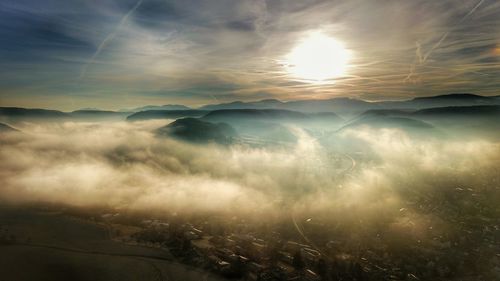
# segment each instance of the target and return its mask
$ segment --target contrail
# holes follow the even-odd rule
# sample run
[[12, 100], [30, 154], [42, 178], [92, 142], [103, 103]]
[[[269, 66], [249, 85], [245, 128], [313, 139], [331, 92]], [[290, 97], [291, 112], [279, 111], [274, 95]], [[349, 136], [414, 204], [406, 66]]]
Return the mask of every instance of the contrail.
[[480, 0], [476, 6], [472, 7], [474, 8], [460, 20], [459, 23], [463, 22], [465, 20], [471, 15], [483, 4], [484, 0]]
[[448, 31], [449, 32], [445, 32], [440, 39], [425, 55], [421, 61], [421, 65], [422, 64], [426, 62], [428, 58], [432, 53], [435, 49], [439, 48], [439, 47], [445, 39], [446, 39], [450, 32]]
[[409, 73], [404, 80], [404, 82], [408, 82], [411, 78], [413, 76], [417, 63], [417, 59], [419, 64], [422, 64], [423, 60], [422, 54], [422, 50], [420, 42], [417, 41], [416, 44], [416, 50], [415, 55], [416, 57], [412, 65], [411, 65]]
[[[440, 46], [448, 36], [450, 32], [451, 31], [448, 31], [443, 34], [439, 40], [422, 58], [421, 55], [420, 46], [418, 43], [417, 48], [417, 56], [420, 56], [419, 61], [420, 65], [424, 64], [430, 56], [436, 49], [440, 47]], [[468, 18], [481, 6], [485, 0], [480, 0], [468, 13], [459, 20], [457, 24], [463, 23], [467, 18]], [[406, 78], [405, 77], [405, 82], [409, 80], [413, 74], [414, 68], [415, 70], [415, 66], [414, 64], [411, 68], [410, 72]]]
[[83, 79], [85, 76], [87, 72], [88, 67], [95, 62], [95, 60], [100, 54], [105, 47], [113, 40], [117, 33], [126, 22], [130, 16], [134, 13], [137, 8], [142, 4], [143, 0], [139, 0], [134, 6], [134, 7], [127, 12], [122, 18], [119, 23], [114, 30], [114, 31], [107, 35], [103, 41], [101, 42], [96, 51], [93, 55], [89, 60], [82, 68], [79, 79]]
[[[426, 62], [427, 59], [435, 49], [439, 48], [439, 47], [442, 43], [447, 37], [449, 35], [450, 31], [446, 32], [445, 32], [441, 38], [429, 51], [424, 57], [422, 62]], [[463, 22], [469, 17], [481, 6], [484, 1], [485, 0], [480, 0], [465, 16], [461, 18], [461, 20], [457, 23], [459, 24]]]

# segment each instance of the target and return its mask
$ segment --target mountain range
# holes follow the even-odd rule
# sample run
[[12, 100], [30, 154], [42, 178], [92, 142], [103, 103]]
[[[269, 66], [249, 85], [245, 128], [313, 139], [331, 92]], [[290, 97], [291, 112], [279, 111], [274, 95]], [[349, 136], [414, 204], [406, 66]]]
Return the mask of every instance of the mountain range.
[[174, 119], [186, 117], [200, 117], [210, 112], [205, 110], [147, 110], [145, 111], [136, 112], [128, 116], [127, 116], [126, 120], [129, 121], [149, 120], [154, 119]]
[[151, 110], [188, 110], [193, 109], [184, 105], [170, 104], [166, 104], [168, 105], [158, 105], [160, 106], [154, 105], [150, 105], [129, 109], [121, 109], [118, 111], [123, 112], [137, 112]]
[[199, 108], [205, 110], [236, 109], [281, 109], [298, 111], [303, 112], [334, 112], [341, 115], [347, 115], [352, 116], [373, 109], [418, 109], [449, 106], [463, 106], [486, 105], [500, 105], [500, 96], [489, 97], [465, 93], [452, 94], [424, 97], [420, 97], [402, 101], [379, 101], [373, 102], [352, 98], [344, 98], [346, 97], [318, 100], [300, 100], [283, 102], [275, 99], [270, 99], [253, 102], [237, 102], [207, 105]]
[[[386, 127], [393, 128], [412, 128], [412, 130], [427, 130], [434, 127], [462, 129], [478, 129], [486, 133], [500, 130], [500, 96], [487, 97], [470, 94], [449, 94], [430, 97], [416, 98], [405, 101], [391, 101], [371, 102], [350, 98], [336, 98], [325, 100], [308, 100], [283, 102], [276, 100], [263, 100], [255, 102], [235, 102], [203, 106], [199, 109], [163, 110], [146, 110], [138, 112], [124, 112], [89, 109], [66, 112], [44, 109], [31, 109], [12, 107], [0, 107], [0, 122], [11, 124], [20, 121], [81, 121], [124, 120], [131, 121], [157, 119], [174, 119], [185, 118], [189, 121], [179, 121], [181, 125], [191, 128], [219, 130], [210, 124], [226, 123], [234, 129], [239, 135], [283, 141], [292, 141], [296, 138], [289, 128], [294, 127], [317, 132], [366, 125], [378, 128]], [[188, 133], [181, 131], [180, 135]], [[178, 105], [171, 105], [174, 109]], [[209, 123], [197, 123], [197, 121]]]
[[[308, 100], [282, 101], [274, 99], [269, 99], [252, 102], [247, 102], [237, 101], [229, 103], [212, 104], [193, 109], [183, 105], [177, 105], [173, 104], [158, 106], [150, 105], [127, 110], [114, 111], [110, 111], [95, 109], [86, 109], [67, 112], [45, 109], [30, 109], [15, 107], [0, 107], [0, 118], [42, 118], [46, 119], [55, 118], [81, 118], [101, 116], [100, 117], [122, 116], [131, 117], [128, 119], [150, 119], [150, 117], [165, 115], [169, 118], [184, 117], [197, 117], [214, 110], [241, 109], [276, 109], [294, 111], [306, 113], [333, 112], [337, 114], [352, 117], [360, 114], [369, 110], [386, 109], [395, 109], [414, 110], [439, 107], [460, 106], [500, 105], [500, 96], [493, 96], [489, 97], [465, 93], [461, 94], [460, 93], [425, 97], [420, 97], [402, 101], [378, 101], [372, 102], [359, 99], [345, 97], [319, 100]], [[149, 113], [144, 113], [133, 115], [140, 112], [151, 112]]]

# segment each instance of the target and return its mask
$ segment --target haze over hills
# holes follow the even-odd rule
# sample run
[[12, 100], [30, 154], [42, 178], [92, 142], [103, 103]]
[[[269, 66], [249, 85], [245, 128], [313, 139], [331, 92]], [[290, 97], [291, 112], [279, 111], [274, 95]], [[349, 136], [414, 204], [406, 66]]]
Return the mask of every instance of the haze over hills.
[[500, 105], [477, 105], [473, 106], [452, 106], [436, 107], [414, 110], [384, 109], [379, 109], [369, 110], [359, 115], [359, 117], [392, 116], [422, 118], [460, 118], [473, 119], [480, 118], [486, 121], [489, 119], [494, 121], [500, 117]]
[[[445, 131], [457, 134], [479, 133], [483, 136], [490, 136], [495, 137], [500, 136], [500, 105], [476, 105], [474, 106], [455, 106], [437, 107], [414, 110], [400, 110], [396, 109], [386, 110], [370, 110], [363, 113], [351, 121], [353, 125], [359, 126], [363, 124], [378, 127], [390, 127], [396, 124], [391, 121], [395, 118], [400, 121], [403, 119], [415, 123], [416, 121], [431, 125]], [[400, 123], [400, 128], [409, 128], [411, 124], [406, 124]]]
[[307, 112], [330, 112], [343, 113], [358, 112], [373, 108], [373, 104], [365, 101], [349, 98], [333, 98], [335, 99], [321, 100], [310, 100], [294, 101], [282, 102], [278, 100], [271, 99], [252, 102], [237, 102], [218, 104], [204, 106], [200, 109], [218, 110], [227, 109], [277, 109]]
[[200, 117], [210, 112], [209, 111], [203, 110], [194, 110], [188, 109], [190, 110], [150, 110], [137, 112], [129, 115], [126, 119], [129, 121], [147, 120], [156, 119], [175, 119], [185, 117]]
[[445, 116], [464, 117], [480, 117], [487, 116], [494, 117], [500, 114], [500, 105], [475, 105], [471, 106], [454, 106], [432, 107], [423, 109], [413, 110], [405, 109], [407, 110], [397, 109], [375, 109], [369, 110], [361, 114], [360, 116], [429, 116], [440, 116], [447, 117]]
[[114, 111], [96, 110], [78, 110], [70, 113], [71, 117], [73, 118], [87, 120], [122, 120], [126, 118], [127, 116], [131, 114], [131, 112], [118, 112]]
[[301, 120], [306, 119], [310, 116], [300, 112], [280, 109], [222, 109], [220, 110], [215, 110], [208, 113], [202, 118], [209, 120], [236, 119], [240, 119], [247, 120], [251, 119], [256, 120]]
[[496, 137], [500, 136], [500, 106], [496, 105], [484, 105], [480, 106], [456, 106], [422, 109], [417, 111], [412, 114], [413, 117], [436, 125], [445, 128], [455, 131], [466, 136], [469, 135], [473, 136], [477, 134], [488, 136]]
[[[294, 126], [312, 132], [330, 131], [358, 127], [363, 125], [378, 128], [396, 128], [414, 130], [429, 130], [437, 126], [446, 129], [472, 128], [490, 133], [500, 129], [497, 121], [500, 117], [500, 100], [496, 97], [486, 97], [470, 94], [451, 94], [430, 97], [416, 98], [405, 101], [391, 101], [371, 102], [350, 98], [337, 98], [326, 100], [309, 100], [282, 102], [277, 100], [264, 100], [256, 102], [237, 102], [205, 106], [200, 109], [166, 110], [148, 110], [137, 112], [122, 112], [99, 110], [78, 110], [71, 112], [63, 112], [55, 110], [6, 107], [0, 108], [0, 119], [7, 123], [13, 123], [27, 121], [119, 121], [169, 120], [188, 117], [201, 118], [198, 121], [216, 123], [221, 122], [229, 124], [241, 135], [276, 141], [295, 142], [296, 138], [290, 129]], [[219, 130], [220, 129], [188, 119], [190, 130], [207, 129]], [[342, 118], [336, 114], [339, 110], [346, 119]], [[169, 108], [180, 108], [176, 105], [168, 105]], [[148, 106], [141, 108], [152, 108]]]
[[351, 129], [361, 129], [364, 127], [368, 127], [376, 129], [397, 129], [402, 130], [414, 136], [418, 134], [422, 135], [427, 136], [432, 133], [436, 133], [434, 126], [430, 124], [420, 120], [411, 118], [394, 116], [382, 115], [374, 115], [370, 116], [362, 116], [351, 121], [338, 130], [341, 131]]
[[410, 100], [400, 101], [382, 101], [370, 102], [353, 98], [336, 98], [321, 100], [302, 100], [282, 102], [277, 100], [265, 100], [254, 102], [237, 102], [209, 105], [201, 107], [200, 109], [214, 110], [223, 109], [282, 109], [306, 112], [334, 112], [343, 115], [349, 115], [358, 114], [371, 109], [418, 109], [435, 107], [452, 106], [492, 105], [496, 105], [500, 104], [500, 100], [496, 97], [488, 97], [471, 94], [449, 94], [427, 97], [415, 98]]
[[499, 100], [494, 97], [488, 97], [465, 93], [461, 94], [451, 94], [434, 96], [426, 97], [418, 97], [407, 101], [391, 102], [380, 102], [381, 106], [387, 108], [413, 108], [417, 109], [438, 107], [453, 106], [463, 106], [486, 105], [495, 105], [499, 104]]
[[70, 114], [55, 110], [41, 109], [30, 109], [15, 107], [0, 107], [0, 120], [14, 120], [37, 119], [66, 119], [71, 117]]
[[69, 117], [68, 114], [81, 115], [90, 114], [110, 115], [154, 111], [161, 111], [165, 112], [170, 111], [187, 112], [190, 110], [197, 110], [198, 113], [227, 109], [277, 109], [304, 112], [333, 112], [339, 114], [355, 115], [373, 109], [420, 109], [437, 107], [456, 106], [493, 105], [500, 105], [500, 96], [495, 96], [489, 97], [470, 94], [448, 94], [428, 97], [420, 97], [402, 101], [375, 101], [371, 102], [359, 99], [342, 97], [322, 100], [308, 100], [282, 101], [274, 99], [269, 99], [251, 102], [234, 101], [236, 102], [205, 105], [195, 109], [182, 105], [166, 105], [158, 106], [150, 105], [127, 110], [114, 111], [94, 109], [80, 109], [69, 113], [55, 110], [45, 109], [32, 109], [13, 107], [0, 107], [0, 116], [35, 117], [43, 118], [46, 117], [55, 117], [53, 118]]
[[7, 122], [40, 121], [90, 121], [119, 120], [123, 120], [132, 113], [129, 112], [121, 112], [98, 110], [78, 110], [71, 112], [64, 112], [56, 110], [9, 107], [0, 107], [0, 120], [3, 120]]
[[438, 116], [471, 117], [500, 117], [500, 105], [480, 105], [478, 106], [449, 106], [443, 107], [422, 109], [415, 112], [414, 115], [427, 116]]
[[262, 140], [270, 140], [280, 142], [295, 142], [297, 139], [292, 130], [298, 128], [310, 131], [333, 130], [339, 127], [345, 121], [333, 112], [313, 113], [306, 113], [295, 111], [279, 109], [225, 109], [223, 110], [214, 110], [202, 117], [203, 120], [214, 122], [224, 122], [229, 124], [235, 128], [240, 134], [255, 137], [257, 137]]
[[[210, 125], [220, 122], [230, 124], [239, 135], [255, 138], [276, 141], [295, 142], [296, 138], [291, 130], [293, 126], [312, 132], [343, 130], [363, 126], [370, 126], [376, 128], [398, 128], [406, 130], [422, 130], [430, 132], [436, 126], [442, 129], [452, 129], [468, 128], [491, 134], [500, 128], [497, 121], [500, 117], [500, 100], [496, 97], [486, 97], [470, 94], [451, 94], [430, 97], [416, 98], [405, 101], [391, 101], [371, 102], [350, 98], [337, 98], [326, 100], [309, 100], [282, 102], [277, 100], [265, 100], [254, 102], [237, 102], [204, 106], [199, 109], [165, 110], [147, 110], [136, 112], [122, 112], [99, 110], [78, 110], [71, 112], [63, 112], [55, 110], [6, 107], [0, 108], [0, 119], [7, 123], [30, 121], [137, 121], [160, 119], [169, 120], [188, 117], [199, 118], [201, 123], [189, 119], [180, 122], [190, 128], [187, 132], [180, 131], [179, 136], [197, 130], [215, 130], [214, 134], [220, 134], [221, 128]], [[176, 105], [168, 105], [152, 108], [189, 108]], [[338, 110], [346, 118], [345, 120], [337, 115]], [[147, 106], [141, 109], [151, 108]]]
[[123, 112], [137, 112], [151, 110], [187, 110], [191, 109], [191, 108], [184, 105], [171, 104], [167, 104], [168, 105], [150, 105], [129, 109], [121, 109], [118, 111]]
[[228, 103], [214, 104], [206, 105], [198, 108], [204, 110], [209, 110], [214, 111], [212, 110], [233, 109], [264, 109], [281, 108], [283, 105], [285, 103], [276, 99], [266, 99], [264, 100], [256, 101], [252, 102], [248, 102], [236, 101]]

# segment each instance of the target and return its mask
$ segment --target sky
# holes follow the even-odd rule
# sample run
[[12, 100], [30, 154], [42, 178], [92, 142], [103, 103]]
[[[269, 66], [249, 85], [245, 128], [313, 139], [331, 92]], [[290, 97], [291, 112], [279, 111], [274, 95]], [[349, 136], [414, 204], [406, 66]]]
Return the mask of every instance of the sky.
[[[151, 104], [182, 104], [193, 106], [239, 100], [248, 101], [272, 98], [286, 100], [350, 97], [371, 100], [394, 100], [456, 92], [467, 92], [484, 95], [499, 95], [500, 84], [500, 2], [495, 0], [354, 0], [344, 1], [306, 0], [302, 1], [268, 0], [181, 0], [2, 0], [0, 6], [0, 106], [36, 107], [69, 110], [81, 108], [121, 109]], [[299, 79], [290, 73], [287, 57], [306, 37], [318, 33], [340, 42], [350, 56], [346, 71], [339, 76], [320, 83]]]

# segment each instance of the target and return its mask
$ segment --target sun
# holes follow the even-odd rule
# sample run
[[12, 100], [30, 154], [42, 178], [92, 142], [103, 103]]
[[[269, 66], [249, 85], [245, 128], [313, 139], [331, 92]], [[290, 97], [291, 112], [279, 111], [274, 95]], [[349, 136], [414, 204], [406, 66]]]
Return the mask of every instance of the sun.
[[313, 82], [319, 82], [340, 77], [345, 75], [350, 62], [351, 53], [345, 48], [341, 42], [320, 32], [314, 32], [307, 36], [297, 44], [285, 58], [287, 71], [294, 77], [307, 80]]

